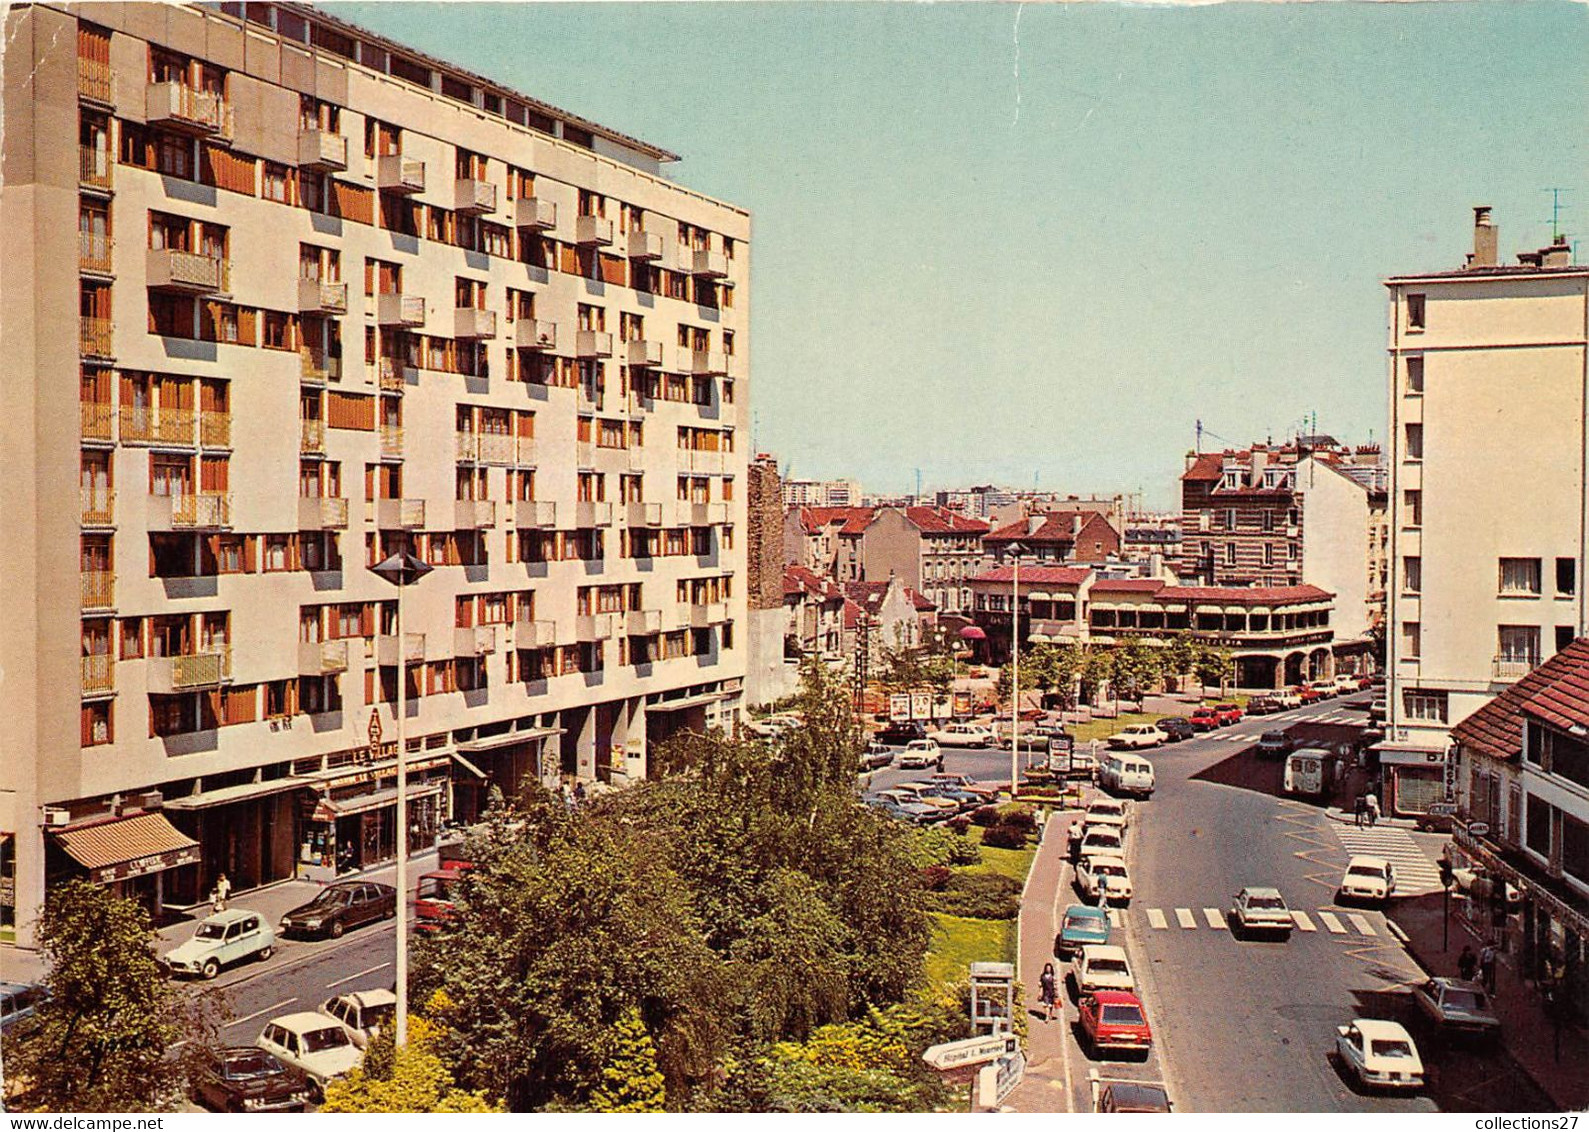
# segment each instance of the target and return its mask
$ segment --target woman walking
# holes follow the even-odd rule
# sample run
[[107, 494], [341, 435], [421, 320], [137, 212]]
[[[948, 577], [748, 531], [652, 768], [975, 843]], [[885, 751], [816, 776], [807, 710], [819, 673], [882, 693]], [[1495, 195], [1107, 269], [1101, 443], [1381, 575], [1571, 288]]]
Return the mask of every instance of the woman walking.
[[1054, 966], [1051, 962], [1046, 964], [1040, 977], [1040, 1001], [1044, 1008], [1044, 1022], [1051, 1021], [1058, 1002], [1058, 981]]

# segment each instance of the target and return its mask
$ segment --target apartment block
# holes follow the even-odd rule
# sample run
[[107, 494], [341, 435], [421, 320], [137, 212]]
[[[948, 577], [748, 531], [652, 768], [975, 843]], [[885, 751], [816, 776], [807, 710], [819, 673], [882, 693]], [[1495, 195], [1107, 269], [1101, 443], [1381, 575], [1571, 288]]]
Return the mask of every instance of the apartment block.
[[[1463, 268], [1388, 278], [1389, 312], [1390, 559], [1387, 624], [1389, 662], [1387, 759], [1443, 768], [1450, 728], [1585, 632], [1586, 444], [1585, 372], [1589, 343], [1589, 269], [1574, 266], [1564, 240], [1503, 265], [1488, 207], [1475, 209], [1474, 249]], [[1441, 781], [1426, 787], [1434, 798], [1454, 798], [1454, 783]], [[1414, 813], [1431, 797], [1404, 799]]]
[[[327, 877], [395, 853], [396, 689], [405, 681], [414, 845], [428, 844], [443, 819], [473, 820], [496, 788], [512, 797], [526, 779], [625, 782], [645, 775], [649, 747], [679, 732], [733, 724], [742, 699], [745, 550], [749, 215], [664, 178], [674, 155], [299, 4], [16, 4], [6, 12], [1, 315], [8, 401], [2, 432], [13, 484], [0, 498], [0, 654], [8, 690], [0, 766], [0, 930], [27, 944], [47, 882], [83, 875], [159, 906], [196, 902], [223, 870], [241, 890], [293, 875]], [[368, 568], [402, 550], [435, 568], [406, 591], [399, 635], [396, 591]]]

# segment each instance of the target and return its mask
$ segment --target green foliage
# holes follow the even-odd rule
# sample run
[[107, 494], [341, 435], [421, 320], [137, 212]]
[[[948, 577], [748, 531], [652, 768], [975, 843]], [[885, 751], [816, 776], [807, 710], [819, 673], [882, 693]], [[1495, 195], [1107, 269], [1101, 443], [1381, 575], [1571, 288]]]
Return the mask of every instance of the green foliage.
[[1140, 707], [1143, 697], [1157, 685], [1163, 670], [1163, 664], [1159, 650], [1134, 637], [1130, 637], [1123, 640], [1114, 651], [1114, 676], [1118, 697], [1137, 700]]
[[[1010, 877], [994, 872], [954, 872], [948, 876], [944, 891], [926, 893], [924, 899], [932, 911], [959, 916], [987, 919], [1013, 919], [1019, 914], [1022, 883]], [[993, 833], [1005, 827], [997, 827]]]
[[599, 1113], [665, 1112], [664, 1078], [658, 1068], [656, 1046], [647, 1032], [638, 1010], [631, 1007], [618, 1020], [613, 1029], [613, 1052], [602, 1074], [602, 1082], [591, 1095], [591, 1107]]
[[938, 865], [964, 866], [977, 864], [981, 859], [980, 849], [976, 843], [943, 827], [924, 827], [912, 831], [907, 846], [913, 863], [918, 870]]
[[409, 1018], [407, 1045], [397, 1050], [390, 1027], [376, 1037], [363, 1063], [350, 1071], [344, 1078], [328, 1083], [322, 1111], [330, 1113], [487, 1113], [504, 1111], [480, 1094], [456, 1089], [452, 1075], [435, 1049], [443, 1028], [417, 1012]]
[[[994, 697], [1000, 704], [1009, 705], [1013, 690], [1013, 670], [1011, 665], [1007, 664], [998, 669], [994, 687]], [[1030, 687], [1030, 685], [1023, 675], [1023, 686]]]
[[1087, 648], [1081, 660], [1079, 670], [1082, 700], [1094, 703], [1102, 687], [1115, 679], [1115, 656], [1111, 651], [1099, 648]]
[[15, 1092], [6, 1103], [21, 1110], [64, 1112], [172, 1111], [183, 1100], [198, 1058], [217, 1033], [221, 1008], [208, 992], [192, 998], [166, 978], [155, 957], [153, 931], [146, 911], [133, 901], [112, 895], [106, 887], [72, 880], [50, 889], [39, 925], [39, 940], [48, 960], [51, 997], [4, 1035], [5, 1070]]
[[1165, 675], [1172, 679], [1177, 679], [1193, 671], [1197, 657], [1197, 647], [1195, 642], [1183, 635], [1173, 636], [1163, 651], [1161, 662]]
[[1194, 657], [1193, 670], [1200, 684], [1205, 687], [1211, 684], [1223, 689], [1225, 683], [1233, 677], [1234, 672], [1233, 653], [1227, 648], [1198, 643]]
[[986, 830], [982, 838], [983, 844], [993, 848], [1010, 849], [1020, 849], [1025, 847], [1028, 835], [1025, 829], [1006, 823], [1001, 823]]
[[971, 813], [970, 818], [971, 823], [977, 826], [987, 828], [999, 824], [1001, 817], [1000, 808], [990, 805], [985, 805], [978, 808]]

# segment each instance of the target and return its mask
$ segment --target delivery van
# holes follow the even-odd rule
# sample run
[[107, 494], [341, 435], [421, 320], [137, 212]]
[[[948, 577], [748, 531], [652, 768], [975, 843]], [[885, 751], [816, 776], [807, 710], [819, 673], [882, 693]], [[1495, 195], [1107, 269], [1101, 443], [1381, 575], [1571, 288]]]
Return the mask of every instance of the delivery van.
[[1113, 794], [1130, 794], [1140, 798], [1147, 798], [1152, 794], [1154, 787], [1154, 771], [1151, 763], [1141, 756], [1122, 751], [1112, 751], [1104, 756], [1098, 774], [1099, 786]]

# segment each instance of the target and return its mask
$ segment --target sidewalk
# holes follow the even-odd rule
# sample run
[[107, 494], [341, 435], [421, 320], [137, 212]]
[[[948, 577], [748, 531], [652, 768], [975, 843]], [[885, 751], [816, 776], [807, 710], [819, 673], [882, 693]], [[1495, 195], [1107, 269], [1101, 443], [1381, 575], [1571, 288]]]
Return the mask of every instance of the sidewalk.
[[1052, 954], [1054, 939], [1052, 907], [1066, 861], [1066, 835], [1078, 811], [1052, 811], [1044, 826], [1044, 832], [1024, 890], [1019, 921], [1018, 976], [1024, 989], [1028, 1024], [1027, 1064], [1024, 1078], [1005, 1103], [1016, 1112], [1041, 1113], [1065, 1112], [1068, 1108], [1068, 1092], [1077, 1083], [1067, 1080], [1065, 1046], [1070, 1028], [1064, 1010], [1058, 1010], [1053, 1021], [1044, 1022], [1038, 998], [1041, 972], [1046, 961], [1061, 967]]
[[[1535, 986], [1517, 973], [1515, 953], [1501, 955], [1491, 1009], [1502, 1021], [1502, 1044], [1515, 1062], [1562, 1111], [1580, 1111], [1589, 1107], [1589, 1033], [1569, 1025], [1562, 1029], [1557, 1058], [1552, 1025], [1545, 1016], [1542, 998]], [[1456, 976], [1457, 957], [1465, 944], [1479, 950], [1484, 941], [1452, 908], [1448, 948], [1443, 950], [1443, 901], [1439, 894], [1392, 902], [1386, 914], [1405, 933], [1407, 953], [1429, 974]]]

